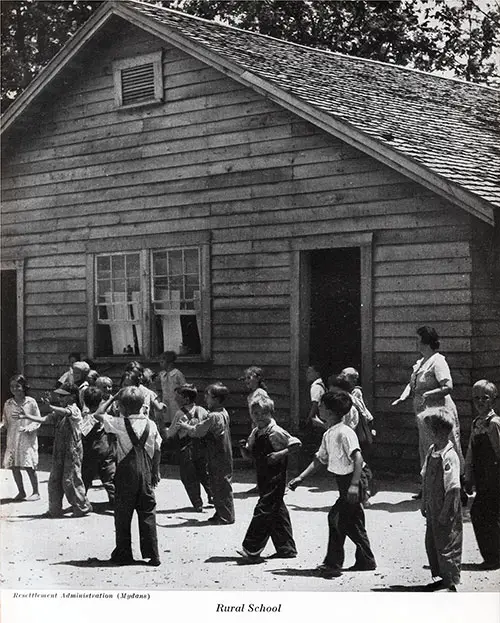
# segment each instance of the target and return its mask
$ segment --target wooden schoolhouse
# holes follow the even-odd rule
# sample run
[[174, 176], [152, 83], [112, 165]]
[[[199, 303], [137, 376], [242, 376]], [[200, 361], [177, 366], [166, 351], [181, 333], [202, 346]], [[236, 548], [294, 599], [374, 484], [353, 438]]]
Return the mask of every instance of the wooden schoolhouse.
[[138, 359], [156, 370], [161, 351], [176, 350], [180, 370], [200, 388], [217, 379], [228, 385], [234, 440], [249, 432], [242, 372], [251, 364], [262, 366], [280, 423], [295, 432], [307, 414], [309, 395], [304, 372], [311, 361], [335, 372], [348, 365], [359, 369], [366, 400], [376, 417], [378, 436], [374, 451], [379, 464], [401, 472], [417, 464], [417, 437], [411, 405], [390, 407], [408, 380], [417, 352], [414, 330], [425, 323], [436, 328], [452, 372], [465, 444], [472, 416], [471, 384], [482, 377], [500, 382], [500, 156], [499, 93], [495, 89], [383, 63], [301, 46], [140, 2], [126, 0], [104, 4], [9, 108], [2, 119], [2, 352], [4, 373], [24, 370], [36, 394], [50, 388], [65, 369], [69, 351], [85, 352], [100, 371], [117, 379], [127, 360]]

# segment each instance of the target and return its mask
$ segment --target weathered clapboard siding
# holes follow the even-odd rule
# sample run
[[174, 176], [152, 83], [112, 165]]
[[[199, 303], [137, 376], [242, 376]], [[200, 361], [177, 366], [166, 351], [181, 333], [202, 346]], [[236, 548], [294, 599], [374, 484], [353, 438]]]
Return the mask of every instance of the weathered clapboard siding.
[[[67, 80], [56, 99], [48, 91], [35, 123], [5, 155], [2, 191], [4, 257], [25, 257], [25, 371], [36, 391], [48, 390], [66, 366], [69, 350], [86, 351], [87, 307], [87, 252], [145, 248], [154, 237], [157, 247], [165, 235], [189, 238], [199, 231], [211, 231], [212, 360], [208, 362], [179, 361], [187, 377], [202, 388], [214, 379], [227, 383], [231, 391], [228, 403], [236, 436], [249, 432], [245, 390], [239, 378], [247, 365], [263, 365], [280, 422], [290, 422], [291, 322], [294, 240], [313, 250], [315, 241], [362, 233], [373, 234], [372, 300], [373, 316], [374, 411], [378, 430], [376, 455], [404, 468], [415, 464], [416, 434], [410, 402], [396, 409], [389, 405], [405, 386], [415, 359], [415, 328], [430, 323], [438, 329], [455, 381], [454, 395], [466, 428], [471, 417], [469, 393], [472, 366], [487, 366], [491, 354], [499, 358], [498, 327], [489, 289], [473, 279], [474, 261], [471, 257], [472, 218], [416, 183], [323, 132], [268, 99], [146, 33], [112, 20], [91, 54], [81, 57], [78, 70]], [[121, 112], [114, 109], [111, 61], [164, 48], [165, 104]], [[118, 381], [123, 362], [98, 362], [99, 370]], [[474, 347], [482, 349], [484, 355], [472, 355]]]
[[473, 229], [472, 259], [474, 268], [472, 284], [472, 295], [474, 308], [472, 345], [473, 349], [473, 382], [485, 378], [492, 381], [500, 388], [500, 309], [499, 261], [498, 226], [496, 232], [477, 223]]

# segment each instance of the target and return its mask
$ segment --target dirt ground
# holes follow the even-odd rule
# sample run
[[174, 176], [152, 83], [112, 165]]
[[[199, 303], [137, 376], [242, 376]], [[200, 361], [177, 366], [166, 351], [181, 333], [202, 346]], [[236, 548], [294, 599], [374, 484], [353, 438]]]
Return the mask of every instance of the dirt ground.
[[[372, 572], [347, 572], [337, 579], [328, 580], [317, 576], [313, 569], [322, 562], [327, 538], [327, 513], [337, 496], [326, 473], [312, 477], [306, 485], [286, 494], [299, 553], [297, 558], [290, 560], [269, 560], [257, 565], [244, 565], [235, 550], [240, 547], [257, 498], [247, 492], [253, 487], [251, 469], [238, 469], [234, 477], [236, 524], [229, 526], [213, 526], [205, 521], [214, 511], [208, 508], [201, 514], [192, 512], [175, 466], [162, 466], [163, 478], [157, 490], [157, 520], [162, 566], [155, 568], [140, 564], [130, 567], [113, 567], [107, 563], [114, 541], [113, 515], [104, 509], [106, 496], [96, 481], [88, 496], [97, 512], [83, 518], [73, 518], [69, 513], [62, 519], [48, 519], [39, 517], [47, 510], [47, 486], [50, 457], [42, 454], [39, 475], [42, 499], [38, 502], [12, 503], [16, 491], [10, 471], [0, 469], [0, 494], [2, 499], [1, 562], [1, 588], [6, 589], [84, 589], [241, 591], [414, 591], [431, 580], [424, 548], [424, 522], [417, 502], [410, 498], [417, 488], [416, 483], [406, 479], [378, 481], [379, 491], [366, 511], [367, 529], [378, 564], [377, 570]], [[500, 571], [484, 572], [473, 568], [481, 560], [466, 510], [464, 529], [463, 571], [460, 592], [499, 591]], [[354, 550], [350, 541], [346, 547], [346, 567], [354, 563]], [[139, 560], [137, 530], [134, 522], [134, 555]], [[272, 555], [274, 547], [269, 543], [263, 556]]]

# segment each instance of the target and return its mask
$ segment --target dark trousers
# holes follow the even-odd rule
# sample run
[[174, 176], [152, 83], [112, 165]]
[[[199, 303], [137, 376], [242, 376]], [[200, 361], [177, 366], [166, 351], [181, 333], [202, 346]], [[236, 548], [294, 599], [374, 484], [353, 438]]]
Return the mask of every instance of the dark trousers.
[[365, 517], [359, 494], [356, 503], [348, 503], [347, 498], [347, 492], [352, 479], [352, 474], [347, 475], [336, 475], [340, 495], [337, 501], [331, 509], [328, 515], [329, 535], [328, 546], [324, 564], [337, 569], [341, 569], [344, 562], [344, 546], [346, 537], [350, 538], [356, 546], [355, 561], [359, 567], [369, 567], [375, 565], [375, 559], [371, 549], [365, 526]]
[[181, 449], [179, 455], [180, 477], [190, 500], [194, 508], [201, 508], [203, 504], [201, 496], [201, 484], [205, 490], [210, 504], [213, 498], [209, 480], [206, 454], [203, 448], [197, 448], [195, 444], [199, 440], [195, 440]]
[[210, 487], [213, 493], [213, 501], [216, 515], [224, 522], [231, 524], [235, 522], [235, 516], [232, 486], [232, 457], [226, 455], [222, 453], [218, 454], [212, 453], [209, 456], [208, 466], [210, 481]]
[[268, 482], [258, 478], [260, 497], [254, 510], [252, 519], [243, 542], [243, 547], [250, 555], [257, 555], [261, 553], [270, 537], [278, 554], [297, 554], [296, 546], [294, 541], [289, 513], [284, 502], [285, 481], [282, 477], [275, 478]]
[[115, 489], [114, 480], [116, 468], [115, 460], [107, 440], [98, 443], [94, 442], [89, 444], [84, 443], [83, 450], [82, 477], [86, 492], [91, 487], [94, 477], [98, 475], [106, 492], [107, 492], [110, 503], [114, 505]]
[[[486, 563], [496, 565], [500, 564], [500, 491], [490, 491], [484, 492], [478, 489], [473, 503], [471, 509], [471, 519], [474, 531], [480, 552], [483, 558]], [[497, 489], [500, 489], [497, 483]]]
[[143, 456], [136, 456], [140, 453], [146, 454], [144, 450], [138, 450], [134, 448], [117, 466], [115, 478], [115, 508], [114, 513], [116, 546], [111, 556], [112, 561], [125, 562], [132, 560], [131, 533], [131, 523], [134, 510], [137, 511], [141, 554], [143, 558], [159, 559], [156, 523], [156, 501], [151, 482], [151, 466]]

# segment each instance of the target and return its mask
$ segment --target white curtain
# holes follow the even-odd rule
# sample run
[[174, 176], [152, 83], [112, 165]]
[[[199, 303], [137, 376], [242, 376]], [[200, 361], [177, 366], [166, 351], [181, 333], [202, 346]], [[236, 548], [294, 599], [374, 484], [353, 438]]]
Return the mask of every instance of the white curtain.
[[179, 353], [181, 349], [182, 340], [182, 332], [180, 318], [180, 291], [176, 290], [159, 290], [157, 301], [166, 301], [166, 307], [171, 313], [166, 315], [162, 315], [163, 345], [163, 351], [172, 350]]
[[[107, 305], [107, 316], [113, 321], [109, 324], [113, 354], [121, 354], [127, 351], [127, 347], [131, 346], [135, 353], [135, 344], [133, 327], [135, 326], [139, 347], [140, 349], [142, 345], [142, 328], [140, 323], [132, 325], [128, 322], [119, 323], [120, 321], [139, 320], [139, 312], [140, 292], [132, 292], [132, 302], [127, 301], [127, 292], [115, 292], [113, 300], [110, 291], [104, 294]], [[112, 299], [115, 304], [111, 304]]]

